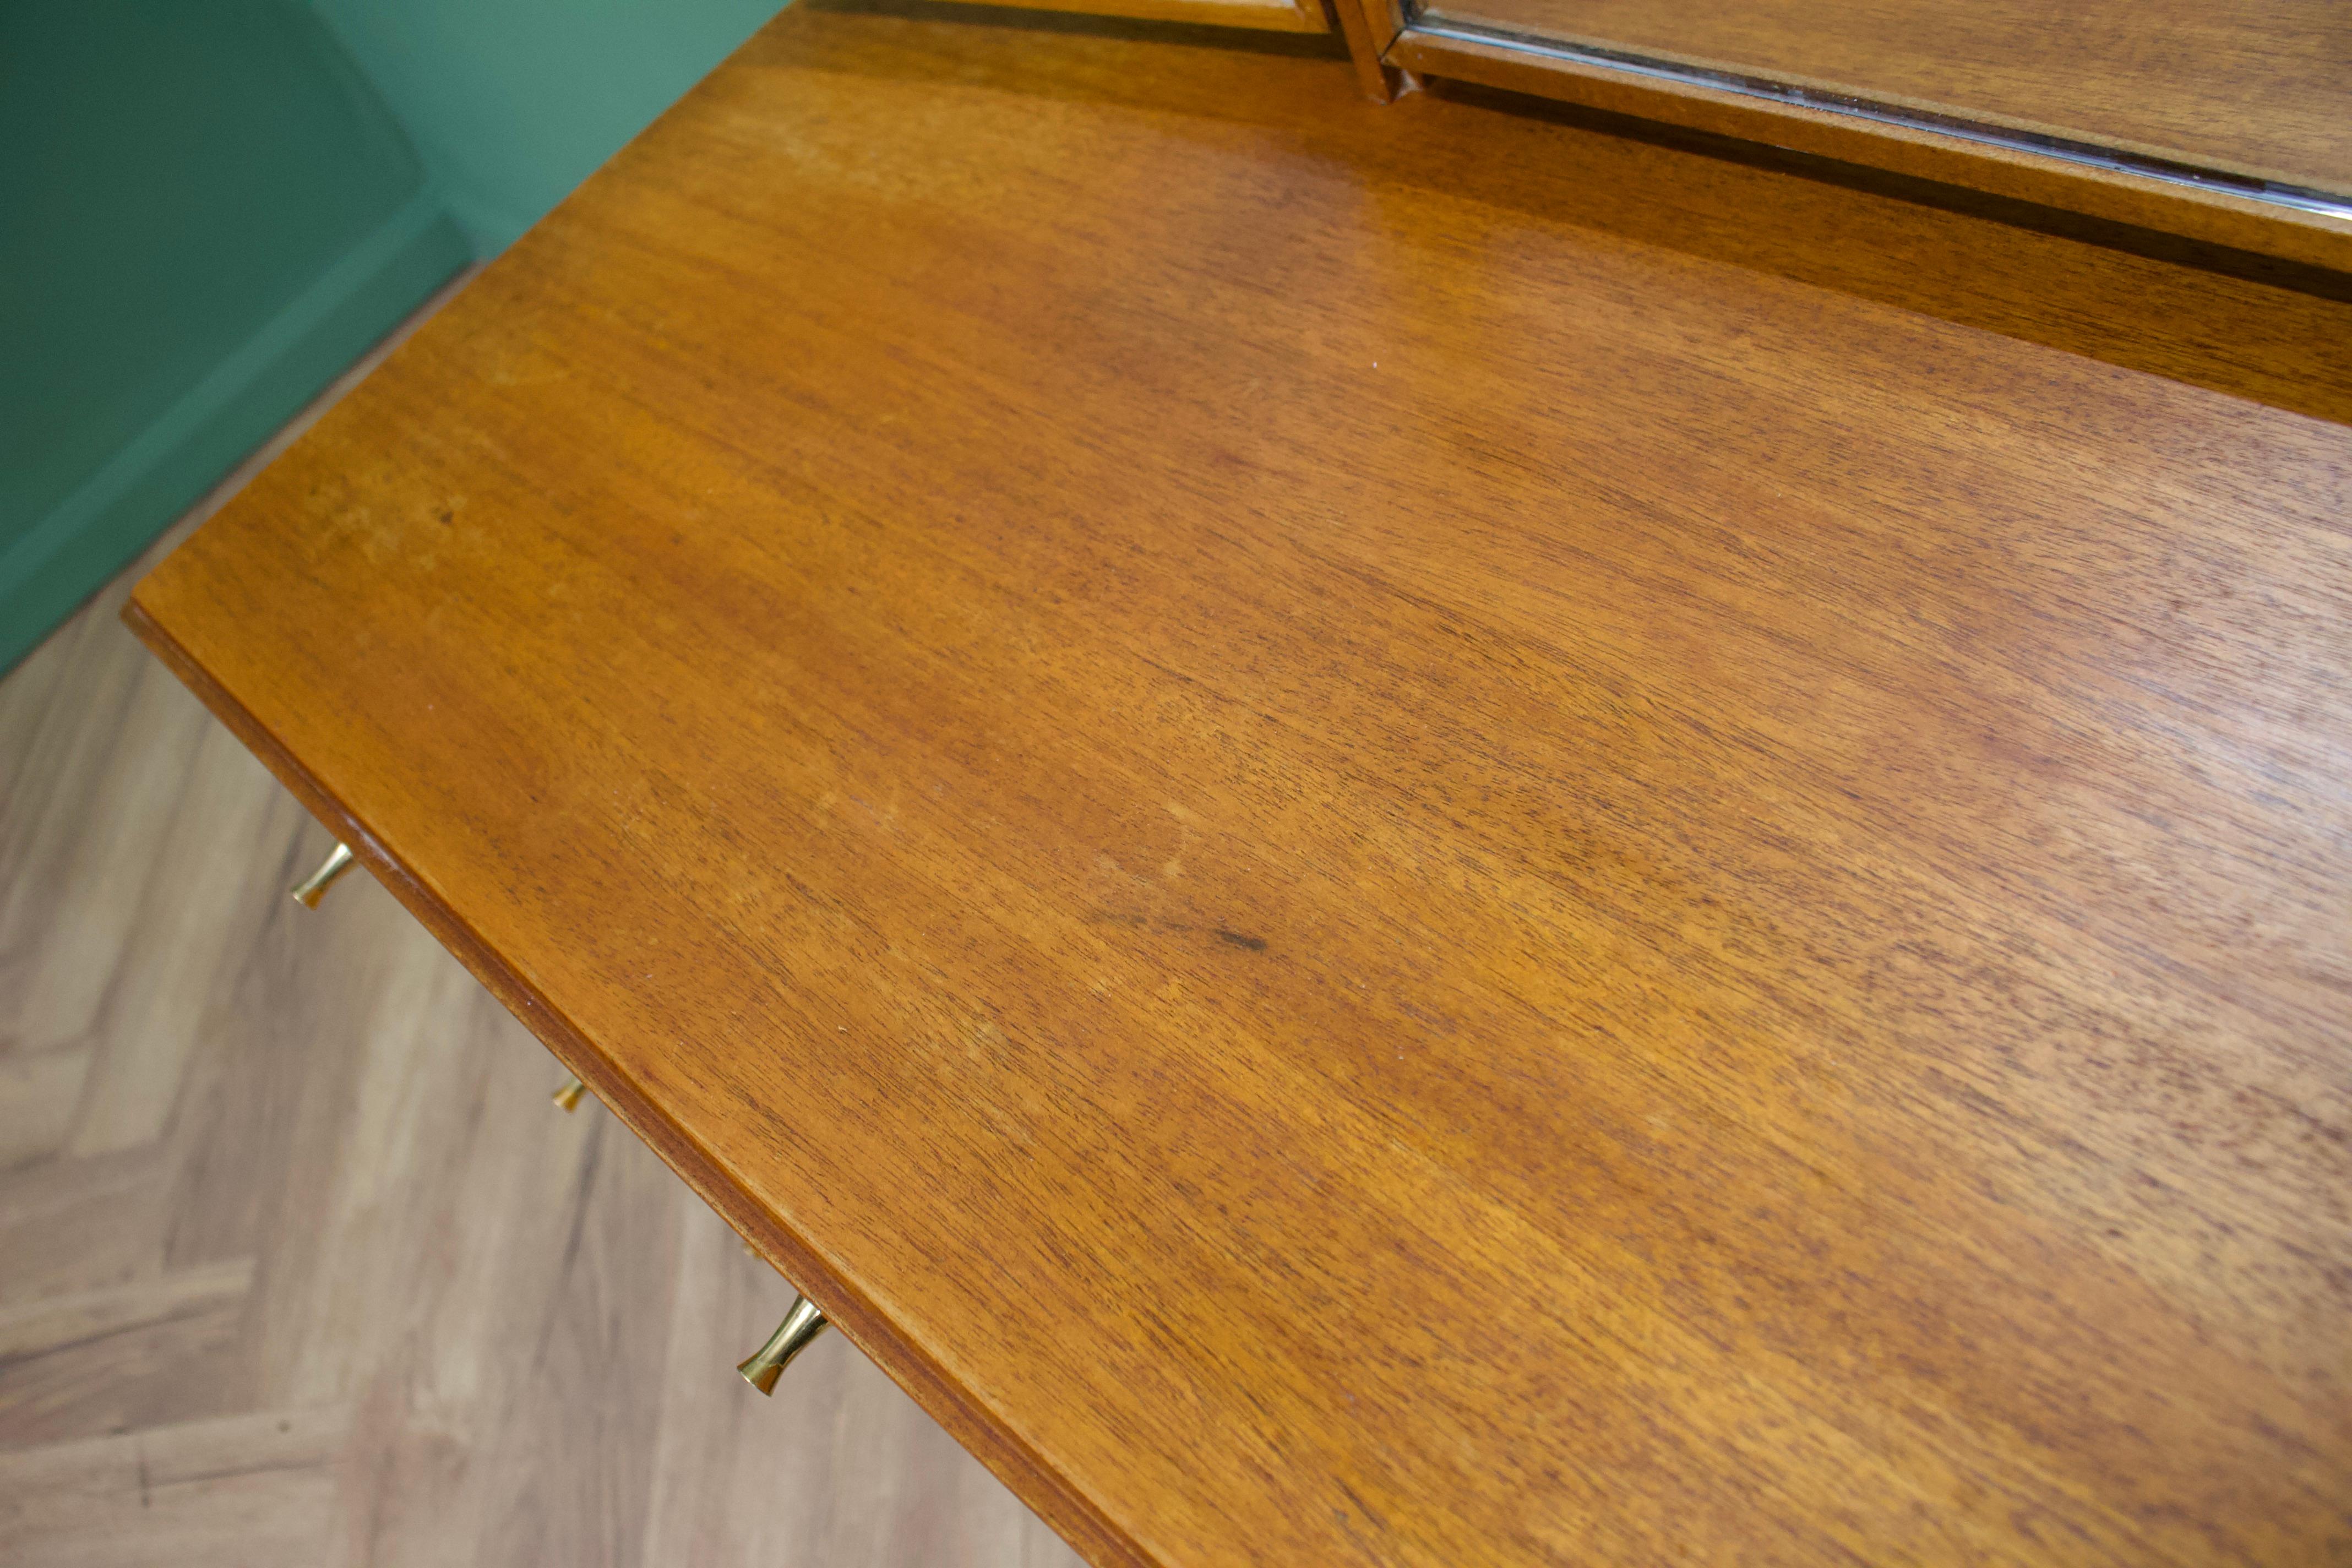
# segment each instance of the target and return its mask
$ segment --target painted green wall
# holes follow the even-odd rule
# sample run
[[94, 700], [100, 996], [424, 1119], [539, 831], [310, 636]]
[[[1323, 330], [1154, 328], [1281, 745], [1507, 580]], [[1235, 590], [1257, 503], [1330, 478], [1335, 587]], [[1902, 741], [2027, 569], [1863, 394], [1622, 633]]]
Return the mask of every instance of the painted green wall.
[[6, 0], [0, 4], [0, 671], [10, 664], [467, 258], [467, 248], [397, 123], [332, 37], [299, 0]]
[[480, 256], [493, 255], [519, 236], [779, 9], [780, 0], [312, 0], [396, 112]]
[[0, 671], [4, 671], [231, 467], [464, 263], [501, 250], [775, 11], [772, 0], [0, 0]]

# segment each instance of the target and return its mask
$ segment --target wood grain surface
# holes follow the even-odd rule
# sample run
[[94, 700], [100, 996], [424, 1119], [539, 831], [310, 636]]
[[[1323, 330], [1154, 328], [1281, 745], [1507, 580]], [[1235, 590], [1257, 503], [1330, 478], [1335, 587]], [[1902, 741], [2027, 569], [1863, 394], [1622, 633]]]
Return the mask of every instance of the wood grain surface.
[[1732, 6], [1696, 0], [1444, 0], [1423, 13], [1800, 84], [2352, 195], [2352, 14], [2337, 0], [2084, 0], [2057, 7], [2019, 0], [1974, 0], [1959, 6], [1926, 0], [1752, 0]]
[[[1454, 81], [1566, 101], [1584, 108], [1805, 155], [1822, 162], [1871, 169], [2021, 204], [2172, 236], [2193, 243], [2248, 252], [2337, 274], [2335, 289], [2352, 273], [2352, 220], [2324, 206], [2301, 205], [2193, 178], [2168, 178], [1919, 125], [1595, 64], [1535, 48], [1505, 35], [1471, 33], [1425, 22], [1404, 26], [1401, 13], [1376, 1], [1337, 0], [1366, 93], [1379, 102], [1422, 82]], [[1369, 50], [1382, 35], [1391, 40], [1376, 58]]]
[[961, 4], [975, 4], [993, 8], [1003, 5], [1161, 22], [1240, 27], [1297, 33], [1324, 33], [1331, 30], [1331, 20], [1318, 0], [955, 0]]
[[1368, 105], [1345, 63], [1280, 51], [804, 5], [787, 12], [509, 253], [136, 591], [132, 622], [437, 935], [898, 1380], [1097, 1563], [2324, 1563], [2352, 1554], [2352, 839], [2347, 305], [2256, 268], [2195, 270], [2096, 234], [2003, 225], [1887, 187], [1454, 92]]
[[[0, 1563], [25, 1568], [1066, 1568], [1075, 1560], [1052, 1534], [838, 1335], [813, 1346], [772, 1402], [746, 1388], [730, 1363], [772, 1330], [792, 1290], [652, 1155], [592, 1104], [567, 1118], [547, 1101], [561, 1069], [368, 876], [346, 877], [315, 912], [294, 908], [286, 890], [332, 840], [118, 621], [126, 574], [0, 680]], [[259, 461], [194, 510], [208, 513]]]

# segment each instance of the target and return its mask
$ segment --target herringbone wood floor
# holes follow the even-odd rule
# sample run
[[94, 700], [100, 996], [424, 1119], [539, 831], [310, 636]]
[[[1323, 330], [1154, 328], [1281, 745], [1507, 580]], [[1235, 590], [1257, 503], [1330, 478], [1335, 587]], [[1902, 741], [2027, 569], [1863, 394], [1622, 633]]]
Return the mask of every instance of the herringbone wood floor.
[[[760, 1564], [890, 1568], [1073, 1564], [1067, 1550], [836, 1334], [820, 1342], [763, 1402], [731, 1370], [789, 1304], [790, 1289], [593, 1100], [567, 1118], [547, 1102], [560, 1072], [544, 1051], [362, 872], [305, 913], [283, 891], [331, 846], [329, 837], [116, 620], [135, 566], [0, 683], [0, 1563], [33, 1564]], [[175, 539], [269, 456], [263, 452], [180, 524]]]

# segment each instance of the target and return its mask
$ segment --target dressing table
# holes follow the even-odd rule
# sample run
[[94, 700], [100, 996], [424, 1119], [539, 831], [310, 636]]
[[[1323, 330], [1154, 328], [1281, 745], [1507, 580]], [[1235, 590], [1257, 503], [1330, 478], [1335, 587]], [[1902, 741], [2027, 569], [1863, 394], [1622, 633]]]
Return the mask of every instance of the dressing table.
[[2352, 1563], [2352, 306], [2340, 224], [2003, 156], [1973, 184], [1910, 129], [1863, 157], [1851, 123], [1771, 139], [1698, 90], [1654, 115], [1657, 79], [1541, 91], [1526, 60], [1446, 74], [1414, 21], [1343, 6], [1251, 30], [944, 5], [795, 5], [583, 186], [141, 584], [125, 614], [147, 644], [584, 1085], [734, 1226], [827, 1319], [1097, 1564]]

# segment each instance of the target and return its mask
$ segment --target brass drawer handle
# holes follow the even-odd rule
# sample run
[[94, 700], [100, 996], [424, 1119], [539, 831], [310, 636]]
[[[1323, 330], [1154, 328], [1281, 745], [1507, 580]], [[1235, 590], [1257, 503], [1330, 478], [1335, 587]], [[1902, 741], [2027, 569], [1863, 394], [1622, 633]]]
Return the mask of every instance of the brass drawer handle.
[[[784, 1369], [831, 1325], [823, 1313], [809, 1299], [797, 1294], [791, 1309], [769, 1340], [736, 1368], [745, 1380], [764, 1395], [771, 1395]], [[551, 1097], [553, 1103], [568, 1113], [574, 1110], [586, 1091], [584, 1082], [575, 1074], [569, 1077]], [[747, 1254], [756, 1258], [761, 1256], [747, 1238], [742, 1242]]]
[[804, 1297], [796, 1295], [793, 1307], [771, 1338], [749, 1358], [738, 1365], [739, 1373], [764, 1395], [771, 1394], [784, 1368], [830, 1325], [821, 1310]]
[[319, 868], [290, 889], [290, 896], [297, 903], [314, 910], [328, 889], [355, 863], [352, 853], [346, 845], [339, 842]]

